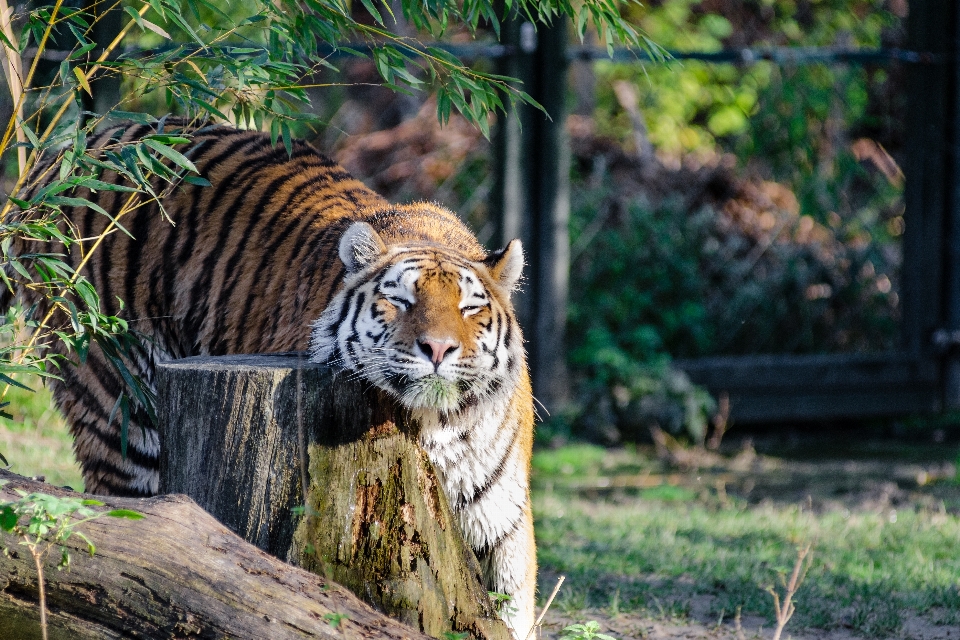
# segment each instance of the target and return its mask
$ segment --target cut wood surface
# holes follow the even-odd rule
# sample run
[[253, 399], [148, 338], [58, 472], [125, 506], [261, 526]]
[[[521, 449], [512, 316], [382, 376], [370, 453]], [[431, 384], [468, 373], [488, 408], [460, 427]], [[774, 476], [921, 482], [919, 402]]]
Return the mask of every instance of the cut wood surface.
[[[430, 463], [417, 444], [417, 424], [386, 395], [351, 377], [308, 362], [303, 354], [189, 358], [160, 365], [158, 372], [162, 492], [185, 493], [233, 531], [270, 553], [343, 584], [368, 603], [436, 638], [451, 630], [489, 639], [511, 638], [508, 629], [496, 615], [484, 587], [479, 563], [461, 536]], [[302, 518], [294, 515], [294, 507], [304, 507]]]
[[[141, 521], [103, 518], [83, 524], [80, 529], [96, 544], [96, 556], [90, 557], [80, 539], [71, 538], [72, 564], [68, 571], [56, 571], [57, 554], [48, 560], [45, 572], [51, 639], [76, 640], [112, 638], [236, 638], [240, 639], [367, 638], [426, 640], [426, 636], [372, 609], [345, 589], [317, 575], [278, 560], [239, 538], [184, 495], [169, 495], [146, 499], [96, 497], [110, 508], [133, 509], [145, 515]], [[37, 576], [31, 555], [8, 536], [3, 541], [12, 554], [0, 557], [0, 638], [7, 640], [40, 639]], [[10, 481], [0, 488], [0, 500], [18, 499], [13, 489], [57, 495], [82, 496], [0, 470], [0, 479]]]

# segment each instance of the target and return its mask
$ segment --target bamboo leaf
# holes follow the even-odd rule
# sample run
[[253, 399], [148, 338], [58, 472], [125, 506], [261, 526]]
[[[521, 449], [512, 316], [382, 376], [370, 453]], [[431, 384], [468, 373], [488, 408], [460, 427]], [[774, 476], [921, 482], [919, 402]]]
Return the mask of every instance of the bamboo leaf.
[[361, 0], [363, 5], [379, 25], [384, 26], [384, 22], [382, 17], [380, 13], [376, 8], [371, 0]]
[[110, 517], [123, 518], [135, 520], [143, 519], [144, 515], [136, 511], [125, 509], [115, 509], [104, 514]]
[[71, 53], [67, 60], [74, 60], [83, 56], [83, 55], [97, 47], [97, 43], [93, 42], [90, 42], [85, 44], [79, 49], [75, 52]]
[[187, 175], [183, 177], [183, 181], [189, 184], [205, 187], [211, 186], [210, 181], [200, 176]]
[[0, 381], [2, 381], [13, 386], [33, 392], [34, 390], [4, 373], [0, 372]]
[[143, 21], [142, 17], [138, 11], [129, 6], [125, 6], [123, 10], [131, 16], [138, 26], [142, 29], [144, 28]]
[[150, 21], [145, 19], [141, 19], [139, 26], [144, 27], [163, 37], [168, 40], [172, 39], [169, 33], [154, 23]]
[[182, 154], [174, 149], [159, 142], [153, 139], [145, 139], [142, 143], [168, 159], [178, 166], [194, 173], [199, 172], [192, 161]]
[[73, 75], [77, 76], [77, 83], [78, 81], [85, 92], [92, 97], [93, 93], [90, 89], [90, 84], [87, 80], [87, 76], [80, 67], [73, 67]]
[[157, 122], [157, 118], [145, 113], [132, 112], [116, 110], [112, 110], [107, 113], [107, 117], [123, 120], [129, 120], [137, 124], [150, 125]]

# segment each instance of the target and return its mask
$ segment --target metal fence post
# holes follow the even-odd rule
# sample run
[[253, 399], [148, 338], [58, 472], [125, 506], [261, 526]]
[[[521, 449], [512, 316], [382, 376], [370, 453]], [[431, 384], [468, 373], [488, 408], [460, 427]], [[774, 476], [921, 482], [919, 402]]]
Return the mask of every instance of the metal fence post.
[[950, 410], [960, 409], [960, 12], [954, 2], [945, 7], [945, 21], [949, 30], [946, 45], [944, 82], [943, 92], [951, 110], [945, 133], [949, 136], [950, 148], [945, 157], [950, 178], [946, 198], [948, 207], [945, 216], [944, 251], [945, 255], [944, 322], [946, 331], [954, 337], [952, 349], [948, 350], [943, 365], [944, 395], [944, 408]]
[[517, 19], [504, 23], [504, 41], [512, 52], [501, 64], [500, 72], [519, 78], [523, 83], [522, 88], [543, 106], [549, 116], [532, 107], [522, 106], [518, 113], [502, 119], [496, 135], [495, 154], [497, 176], [492, 205], [501, 244], [517, 236], [524, 242], [527, 261], [527, 280], [517, 302], [518, 317], [525, 330], [534, 394], [550, 413], [562, 408], [568, 397], [564, 342], [569, 264], [569, 147], [565, 137], [566, 56], [567, 26], [565, 20], [557, 19], [550, 25], [537, 25]]
[[918, 361], [936, 363], [942, 351], [946, 356], [940, 360], [941, 399], [944, 407], [960, 407], [960, 364], [955, 355], [960, 345], [950, 338], [960, 327], [959, 255], [956, 250], [958, 203], [956, 144], [955, 16], [954, 3], [950, 0], [926, 0], [912, 3], [908, 25], [908, 43], [911, 50], [939, 55], [938, 63], [912, 67], [907, 81], [908, 102], [905, 171], [907, 177], [905, 199], [905, 232], [903, 238], [902, 296], [904, 349]]

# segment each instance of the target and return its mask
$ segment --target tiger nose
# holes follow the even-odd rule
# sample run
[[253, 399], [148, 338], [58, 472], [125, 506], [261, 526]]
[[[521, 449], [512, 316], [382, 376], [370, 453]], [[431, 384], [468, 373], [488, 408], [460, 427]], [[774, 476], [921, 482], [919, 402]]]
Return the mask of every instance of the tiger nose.
[[435, 340], [431, 338], [422, 338], [417, 341], [418, 346], [425, 355], [430, 357], [432, 363], [436, 365], [440, 364], [445, 356], [448, 352], [460, 346], [453, 339]]

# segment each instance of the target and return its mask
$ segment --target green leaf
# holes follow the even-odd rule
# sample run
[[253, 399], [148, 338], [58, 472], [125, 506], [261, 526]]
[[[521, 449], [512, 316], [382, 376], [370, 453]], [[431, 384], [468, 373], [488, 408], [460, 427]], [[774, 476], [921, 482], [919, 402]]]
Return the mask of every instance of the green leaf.
[[32, 148], [39, 149], [41, 146], [40, 142], [33, 130], [22, 121], [18, 121], [18, 125], [20, 129], [25, 135], [28, 139]]
[[5, 46], [11, 50], [16, 51], [18, 47], [14, 47], [5, 34], [0, 30], [0, 40]]
[[143, 30], [143, 19], [139, 12], [131, 7], [129, 6], [124, 7], [124, 11], [128, 13], [133, 19], [139, 27], [140, 26]]
[[0, 381], [16, 387], [21, 388], [33, 392], [34, 390], [4, 373], [0, 372]]
[[137, 124], [150, 125], [157, 122], [157, 118], [145, 113], [132, 112], [117, 110], [112, 110], [107, 113], [107, 117], [123, 120], [129, 120]]
[[0, 507], [0, 529], [10, 532], [17, 525], [19, 518], [16, 512], [10, 504], [5, 504]]
[[144, 515], [136, 511], [125, 509], [115, 509], [105, 513], [105, 515], [110, 517], [131, 519], [132, 520], [139, 520], [144, 518]]
[[151, 148], [177, 165], [191, 172], [197, 173], [198, 171], [195, 165], [187, 158], [184, 155], [170, 147], [164, 145], [153, 139], [143, 139], [143, 143]]
[[119, 184], [106, 182], [87, 176], [78, 177], [69, 179], [69, 183], [74, 187], [88, 188], [92, 191], [138, 192], [139, 189]]
[[292, 157], [292, 143], [291, 134], [288, 123], [286, 121], [282, 121], [280, 127], [284, 146], [289, 158]]
[[144, 27], [163, 37], [168, 40], [172, 39], [169, 33], [157, 25], [150, 21], [145, 19], [141, 19], [139, 26]]
[[[121, 396], [121, 411], [122, 415], [121, 430], [121, 457], [125, 460], [127, 456], [129, 423], [130, 421], [130, 410], [128, 397], [125, 394]], [[129, 378], [129, 373], [124, 377], [128, 379], [128, 384], [133, 387], [137, 386]]]
[[160, 143], [166, 145], [183, 144], [190, 143], [191, 139], [180, 136], [173, 136], [161, 134], [150, 134], [152, 135], [145, 136], [144, 139], [155, 140]]
[[371, 0], [361, 0], [362, 4], [376, 21], [376, 22], [382, 26], [384, 26], [384, 22], [382, 17], [380, 13], [376, 8]]
[[218, 117], [225, 121], [229, 121], [229, 118], [220, 111], [210, 104], [200, 99], [194, 98], [191, 103], [198, 106], [209, 113]]
[[67, 60], [74, 60], [81, 57], [88, 52], [97, 47], [97, 43], [93, 42], [89, 42], [76, 51], [70, 54]]
[[187, 175], [183, 177], [183, 181], [189, 184], [206, 187], [211, 185], [210, 181], [200, 176], [191, 175]]

